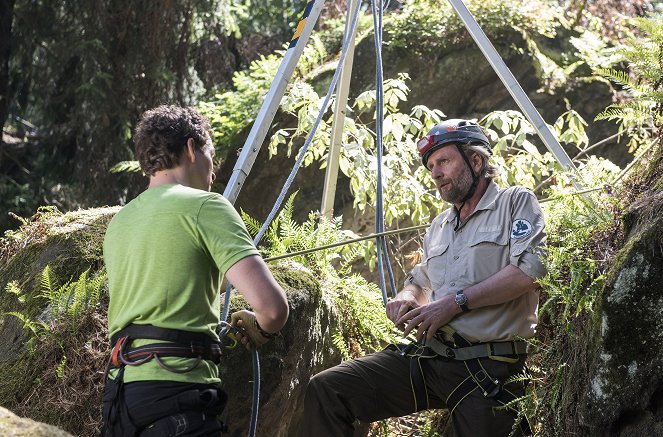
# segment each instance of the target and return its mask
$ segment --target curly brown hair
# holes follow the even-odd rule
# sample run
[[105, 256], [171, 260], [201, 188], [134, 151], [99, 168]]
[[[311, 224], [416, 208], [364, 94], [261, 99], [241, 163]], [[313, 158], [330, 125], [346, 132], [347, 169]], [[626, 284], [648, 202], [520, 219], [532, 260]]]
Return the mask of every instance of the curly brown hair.
[[174, 105], [163, 105], [144, 112], [136, 126], [134, 134], [134, 142], [138, 160], [143, 171], [149, 175], [154, 175], [158, 171], [172, 168], [177, 166], [188, 139], [193, 138], [195, 147], [202, 151], [211, 140], [212, 132], [208, 119], [200, 114], [193, 107], [182, 107]]

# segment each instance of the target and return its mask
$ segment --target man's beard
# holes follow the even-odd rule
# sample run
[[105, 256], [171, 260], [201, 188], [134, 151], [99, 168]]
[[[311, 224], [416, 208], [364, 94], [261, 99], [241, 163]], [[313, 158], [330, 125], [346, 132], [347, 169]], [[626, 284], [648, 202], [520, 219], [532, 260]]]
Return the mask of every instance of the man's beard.
[[441, 198], [447, 202], [454, 204], [463, 202], [471, 187], [473, 182], [472, 176], [468, 168], [466, 166], [460, 177], [455, 180], [451, 180], [445, 191], [442, 191], [442, 189], [438, 188]]

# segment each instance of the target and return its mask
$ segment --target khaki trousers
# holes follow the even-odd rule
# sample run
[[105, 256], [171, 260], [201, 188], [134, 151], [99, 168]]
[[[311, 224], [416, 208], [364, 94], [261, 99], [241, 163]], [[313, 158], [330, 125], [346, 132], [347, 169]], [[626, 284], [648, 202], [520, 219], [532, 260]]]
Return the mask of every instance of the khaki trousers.
[[[355, 420], [371, 422], [392, 417], [399, 417], [415, 412], [415, 402], [410, 382], [409, 357], [388, 349], [357, 359], [348, 361], [319, 373], [311, 379], [306, 393], [302, 437], [332, 437], [353, 436]], [[498, 402], [484, 397], [480, 390], [475, 390], [458, 405], [453, 414], [451, 427], [444, 435], [458, 437], [479, 437], [522, 436], [519, 430], [513, 432], [515, 415], [512, 411], [498, 408]], [[428, 392], [429, 408], [433, 409], [446, 408], [445, 400], [457, 385], [469, 375], [462, 361], [433, 358], [420, 360]], [[492, 377], [504, 382], [514, 375], [522, 372], [526, 358], [522, 357], [516, 364], [510, 364], [482, 358], [482, 364]], [[511, 383], [506, 387], [517, 396], [523, 395], [524, 389], [523, 383]]]

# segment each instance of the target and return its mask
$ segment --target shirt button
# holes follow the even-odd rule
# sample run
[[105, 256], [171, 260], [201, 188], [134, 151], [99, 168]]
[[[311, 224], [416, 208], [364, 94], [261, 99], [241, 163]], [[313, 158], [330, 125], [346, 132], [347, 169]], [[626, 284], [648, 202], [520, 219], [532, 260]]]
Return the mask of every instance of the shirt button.
[[455, 282], [451, 282], [450, 284], [451, 286], [455, 286]]
[[460, 257], [458, 256], [454, 256], [453, 259], [456, 260]]

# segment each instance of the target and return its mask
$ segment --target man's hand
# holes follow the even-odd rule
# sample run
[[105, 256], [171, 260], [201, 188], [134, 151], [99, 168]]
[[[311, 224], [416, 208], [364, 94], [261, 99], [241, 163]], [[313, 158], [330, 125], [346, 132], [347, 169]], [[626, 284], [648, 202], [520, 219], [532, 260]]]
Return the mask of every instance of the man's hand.
[[404, 314], [399, 318], [395, 322], [397, 326], [407, 323], [404, 332], [405, 337], [417, 326], [416, 339], [421, 342], [425, 331], [427, 340], [431, 340], [437, 331], [452, 320], [455, 315], [461, 312], [459, 306], [455, 303], [453, 295], [447, 295], [438, 300], [412, 309]]
[[386, 308], [386, 313], [388, 317], [399, 329], [403, 329], [404, 326], [402, 322], [400, 323], [397, 322], [401, 317], [409, 311], [420, 306], [416, 299], [409, 294], [402, 294], [404, 295], [399, 295], [387, 303]]
[[259, 328], [255, 314], [251, 311], [245, 310], [241, 310], [231, 314], [231, 325], [241, 328], [241, 332], [236, 335], [238, 340], [249, 350], [254, 346], [258, 348], [268, 342], [269, 338], [264, 336]]

